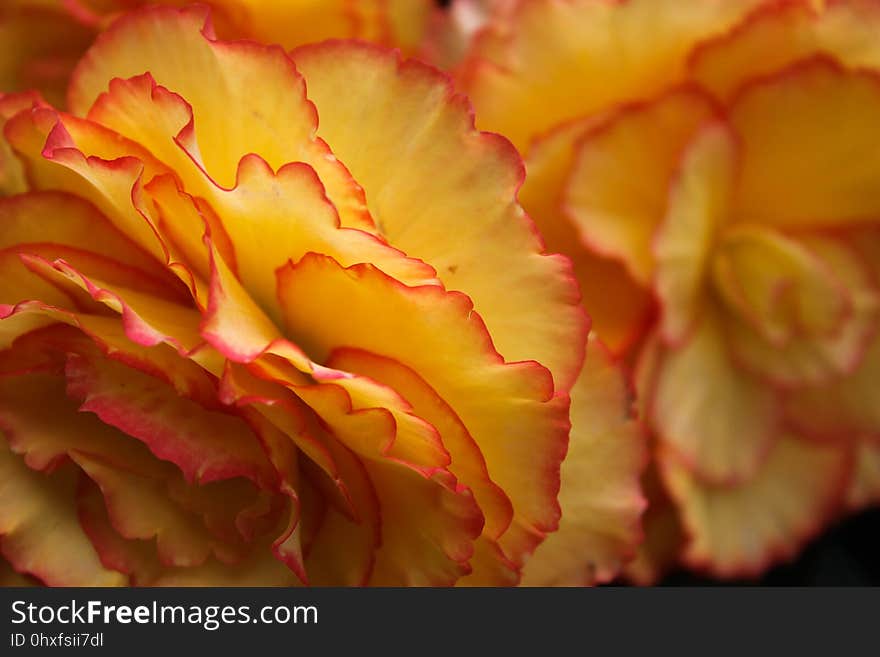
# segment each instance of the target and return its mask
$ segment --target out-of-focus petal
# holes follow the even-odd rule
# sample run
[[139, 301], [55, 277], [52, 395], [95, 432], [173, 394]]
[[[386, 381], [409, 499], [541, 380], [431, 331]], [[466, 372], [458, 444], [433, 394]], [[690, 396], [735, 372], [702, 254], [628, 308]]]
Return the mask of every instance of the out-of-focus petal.
[[714, 123], [705, 128], [689, 146], [683, 157], [671, 189], [669, 203], [665, 217], [654, 238], [653, 249], [656, 262], [655, 289], [661, 305], [660, 330], [665, 340], [675, 342], [682, 340], [699, 317], [701, 307], [706, 301], [707, 281], [713, 249], [719, 231], [728, 221], [729, 202], [736, 164], [735, 138], [722, 123]]
[[465, 64], [464, 83], [477, 109], [480, 128], [502, 131], [520, 148], [527, 151], [531, 138], [564, 121], [606, 110], [622, 102], [647, 99], [684, 80], [686, 56], [698, 41], [723, 32], [760, 0], [712, 0], [683, 4], [675, 0], [630, 0], [622, 4], [590, 0], [563, 1], [541, 0], [534, 2], [520, 2], [509, 18], [493, 25], [498, 35], [481, 36]]
[[698, 90], [684, 89], [670, 92], [654, 102], [626, 107], [606, 122], [588, 132], [581, 141], [575, 164], [570, 171], [564, 197], [566, 212], [576, 226], [583, 242], [599, 253], [619, 259], [639, 284], [649, 285], [654, 268], [654, 259], [651, 250], [652, 237], [665, 212], [669, 187], [681, 152], [700, 126], [714, 111], [711, 102]]
[[877, 67], [880, 63], [880, 50], [875, 35], [880, 26], [880, 10], [874, 0], [850, 0], [825, 2], [824, 8], [818, 9], [814, 0], [788, 0], [781, 2], [765, 2], [732, 30], [696, 47], [690, 58], [691, 75], [705, 87], [721, 98], [728, 99], [747, 81], [781, 69], [802, 58], [825, 52], [851, 67]]
[[620, 369], [597, 339], [593, 338], [588, 347], [587, 364], [572, 391], [572, 432], [568, 452], [562, 467], [562, 483], [559, 497], [562, 513], [559, 530], [548, 537], [528, 560], [524, 569], [522, 583], [527, 586], [578, 586], [607, 582], [618, 574], [623, 564], [634, 555], [635, 547], [642, 538], [640, 516], [646, 505], [640, 490], [639, 473], [647, 457], [643, 433], [633, 417], [631, 396]]
[[664, 479], [680, 509], [688, 537], [684, 558], [688, 564], [722, 577], [745, 577], [758, 575], [770, 563], [790, 557], [810, 538], [819, 531], [840, 502], [850, 470], [850, 457], [846, 451], [833, 446], [821, 446], [793, 437], [784, 437], [777, 442], [755, 477], [741, 485], [728, 488], [702, 483], [670, 455], [661, 456], [661, 467]]
[[[546, 243], [548, 252], [566, 253], [571, 257], [575, 275], [580, 285], [583, 304], [591, 320], [591, 328], [613, 352], [619, 354], [631, 347], [649, 326], [653, 309], [652, 297], [647, 289], [635, 283], [623, 264], [616, 260], [598, 255], [582, 244], [580, 236], [574, 224], [563, 212], [563, 195], [567, 173], [575, 161], [576, 150], [574, 144], [599, 121], [592, 119], [563, 126], [535, 142], [526, 161], [528, 174], [518, 197], [525, 209], [535, 221]], [[626, 299], [628, 303], [620, 303], [620, 299]]]
[[2, 553], [18, 572], [32, 574], [49, 584], [64, 586], [118, 586], [125, 583], [125, 576], [104, 567], [78, 521], [75, 500], [76, 485], [78, 474], [74, 468], [65, 467], [48, 476], [31, 471], [19, 457], [10, 452], [5, 444], [0, 444], [0, 543]]
[[755, 380], [739, 369], [730, 358], [723, 332], [723, 320], [709, 307], [685, 344], [666, 350], [659, 368], [655, 388], [647, 400], [652, 425], [662, 441], [674, 449], [699, 476], [718, 482], [742, 480], [755, 474], [777, 437], [781, 412], [776, 393], [772, 388], [756, 384]]
[[785, 228], [825, 227], [873, 221], [880, 215], [880, 78], [873, 72], [847, 72], [832, 60], [820, 57], [802, 62], [768, 78], [750, 83], [737, 96], [730, 110], [731, 123], [742, 138], [743, 163], [733, 211], [740, 220]]

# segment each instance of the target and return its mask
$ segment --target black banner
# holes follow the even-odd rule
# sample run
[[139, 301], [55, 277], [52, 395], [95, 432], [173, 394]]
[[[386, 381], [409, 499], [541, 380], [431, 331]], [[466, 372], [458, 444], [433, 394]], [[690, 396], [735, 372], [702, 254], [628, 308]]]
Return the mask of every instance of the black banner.
[[216, 654], [297, 654], [309, 648], [332, 656], [352, 649], [369, 654], [415, 653], [427, 649], [470, 655], [478, 650], [552, 653], [613, 654], [643, 651], [645, 655], [738, 653], [749, 655], [782, 649], [784, 655], [806, 648], [848, 655], [854, 647], [875, 652], [880, 589], [762, 589], [758, 588], [654, 589], [601, 588], [597, 589], [472, 589], [468, 590], [396, 589], [0, 589], [1, 655], [56, 654], [156, 655], [158, 650], [174, 656], [194, 650]]

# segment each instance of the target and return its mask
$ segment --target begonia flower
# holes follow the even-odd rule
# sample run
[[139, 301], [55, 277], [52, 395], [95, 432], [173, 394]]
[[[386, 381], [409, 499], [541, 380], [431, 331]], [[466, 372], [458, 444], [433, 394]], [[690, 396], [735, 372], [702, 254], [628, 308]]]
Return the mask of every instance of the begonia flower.
[[[20, 573], [52, 585], [138, 584], [315, 585], [504, 585], [517, 583], [530, 553], [564, 521], [556, 546], [572, 540], [580, 550], [553, 569], [539, 552], [526, 568], [535, 581], [596, 581], [613, 577], [639, 537], [641, 442], [630, 414], [630, 395], [604, 350], [596, 344], [583, 367], [588, 324], [568, 258], [545, 254], [543, 242], [515, 198], [523, 178], [522, 162], [508, 140], [475, 130], [470, 106], [445, 76], [425, 65], [363, 42], [332, 41], [295, 50], [216, 38], [204, 8], [140, 10], [124, 16], [102, 34], [73, 72], [66, 114], [30, 93], [2, 97], [3, 141], [15, 164], [13, 193], [0, 201], [0, 541], [4, 574]], [[559, 505], [560, 465], [567, 451], [587, 477], [567, 478]], [[578, 400], [571, 430], [570, 396]]]
[[525, 153], [528, 177], [519, 199], [544, 234], [549, 248], [571, 255], [597, 335], [620, 360], [632, 366], [642, 421], [654, 442], [654, 461], [646, 483], [655, 504], [646, 517], [647, 542], [630, 575], [638, 581], [652, 581], [674, 560], [721, 577], [757, 576], [769, 566], [796, 554], [806, 541], [843, 513], [880, 500], [880, 339], [880, 39], [880, 4], [871, 0], [695, 0], [536, 0], [491, 12], [456, 72], [476, 106], [479, 127], [504, 133]]

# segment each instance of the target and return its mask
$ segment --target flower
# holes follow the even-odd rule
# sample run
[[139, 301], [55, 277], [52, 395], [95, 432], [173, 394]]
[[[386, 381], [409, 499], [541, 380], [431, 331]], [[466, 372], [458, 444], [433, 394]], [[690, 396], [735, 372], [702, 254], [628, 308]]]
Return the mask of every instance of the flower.
[[475, 103], [480, 128], [504, 132], [525, 154], [529, 176], [519, 198], [546, 237], [548, 248], [570, 254], [598, 335], [618, 358], [632, 366], [642, 421], [654, 440], [654, 460], [646, 484], [655, 504], [646, 517], [647, 543], [629, 574], [638, 581], [652, 581], [671, 559], [722, 577], [753, 576], [792, 554], [837, 514], [880, 500], [880, 418], [878, 312], [880, 305], [880, 46], [880, 5], [870, 0], [805, 1], [535, 0], [496, 12], [474, 39], [457, 73]]
[[[524, 176], [519, 156], [504, 138], [476, 131], [467, 101], [435, 69], [373, 46], [337, 40], [286, 52], [254, 43], [217, 41], [203, 8], [134, 11], [103, 33], [76, 68], [69, 92], [70, 115], [29, 94], [3, 97], [4, 135], [25, 190], [0, 200], [0, 481], [0, 549], [12, 568], [49, 584], [337, 584], [514, 584], [530, 552], [559, 525], [560, 468], [570, 432], [569, 394], [582, 398], [570, 452], [595, 474], [576, 498], [589, 523], [569, 512], [561, 540], [579, 540], [578, 558], [607, 580], [631, 551], [638, 529], [640, 442], [628, 413], [628, 395], [599, 347], [583, 369], [587, 325], [568, 258], [544, 254], [542, 241], [514, 198]], [[563, 576], [546, 570], [534, 578]]]
[[[224, 39], [252, 39], [268, 43], [277, 43], [288, 49], [307, 43], [333, 38], [356, 38], [399, 48], [406, 54], [413, 54], [419, 46], [433, 12], [432, 0], [205, 0], [211, 8], [217, 34]], [[0, 13], [0, 37], [5, 45], [0, 61], [0, 91], [39, 89], [51, 103], [60, 106], [70, 71], [96, 36], [121, 14], [139, 7], [157, 4], [181, 7], [191, 3], [187, 0], [163, 0], [159, 2], [143, 0], [4, 0]]]

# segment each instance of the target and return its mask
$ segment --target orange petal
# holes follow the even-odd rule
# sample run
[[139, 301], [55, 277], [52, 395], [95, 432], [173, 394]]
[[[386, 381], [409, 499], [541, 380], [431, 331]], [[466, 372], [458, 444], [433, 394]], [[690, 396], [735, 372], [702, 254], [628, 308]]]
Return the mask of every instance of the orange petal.
[[[148, 71], [157, 83], [182, 96], [192, 108], [200, 159], [214, 179], [227, 186], [233, 182], [238, 160], [248, 152], [259, 152], [274, 166], [280, 166], [292, 158], [276, 159], [275, 155], [283, 143], [299, 144], [308, 140], [315, 127], [315, 109], [304, 101], [302, 80], [283, 50], [243, 42], [231, 43], [213, 41], [205, 6], [184, 9], [158, 8], [132, 13], [101, 35], [77, 67], [69, 91], [70, 106], [75, 114], [84, 116], [113, 78], [128, 78]], [[282, 127], [285, 138], [280, 140], [276, 127]], [[260, 111], [260, 120], [254, 120], [254, 111]]]
[[[375, 488], [362, 462], [329, 434], [324, 440], [338, 466], [341, 478], [345, 481], [358, 515], [352, 518], [327, 504], [318, 522], [319, 526], [311, 530], [314, 535], [306, 555], [306, 566], [310, 582], [317, 585], [362, 586], [368, 583], [375, 563], [375, 554], [381, 542], [381, 522], [380, 509]], [[321, 488], [304, 485], [301, 494], [304, 508], [308, 508], [309, 500], [321, 496], [326, 500], [332, 499], [331, 495], [321, 494]], [[326, 481], [324, 479], [308, 478], [306, 484]]]
[[832, 379], [825, 385], [797, 388], [787, 393], [785, 399], [786, 418], [803, 434], [825, 440], [849, 440], [853, 438], [880, 438], [880, 406], [878, 399], [877, 383], [880, 378], [880, 340], [875, 338], [857, 369], [846, 376]]
[[[27, 183], [24, 170], [21, 163], [15, 155], [10, 145], [6, 139], [0, 139], [0, 195], [4, 196], [20, 193], [27, 190]], [[16, 94], [7, 94], [0, 91], [0, 132], [5, 131], [6, 121], [19, 112], [44, 103], [36, 92], [24, 92]]]
[[382, 543], [376, 554], [376, 561], [370, 583], [379, 586], [434, 586], [454, 584], [461, 576], [471, 571], [467, 563], [474, 550], [473, 543], [482, 530], [483, 518], [469, 490], [458, 487], [453, 477], [441, 471], [428, 479], [416, 472], [392, 463], [381, 463], [370, 462], [366, 466], [377, 492], [382, 516]]
[[706, 570], [717, 577], [755, 577], [772, 564], [791, 557], [819, 530], [838, 504], [850, 471], [850, 461], [847, 451], [833, 446], [818, 446], [794, 437], [784, 437], [777, 442], [762, 467], [751, 480], [729, 488], [702, 483], [668, 455], [662, 455], [660, 463], [665, 482], [678, 504], [689, 539], [683, 556], [689, 565]]
[[700, 477], [719, 482], [747, 479], [757, 471], [776, 437], [780, 412], [776, 392], [739, 369], [730, 358], [720, 318], [708, 307], [706, 313], [687, 341], [680, 346], [668, 348], [660, 364], [654, 391], [648, 402], [651, 425], [663, 443], [674, 449]]
[[23, 457], [28, 468], [43, 471], [52, 471], [65, 461], [65, 457], [74, 449], [114, 458], [120, 463], [138, 464], [148, 472], [155, 472], [150, 463], [150, 454], [143, 447], [114, 428], [101, 422], [94, 416], [78, 412], [78, 405], [67, 397], [64, 378], [51, 373], [35, 372], [11, 377], [0, 377], [0, 423], [10, 450]]
[[434, 270], [420, 261], [408, 258], [371, 234], [356, 229], [342, 228], [335, 208], [325, 195], [324, 189], [314, 170], [303, 163], [287, 164], [275, 174], [259, 156], [244, 157], [239, 164], [235, 187], [228, 191], [217, 190], [211, 200], [234, 247], [238, 275], [244, 287], [269, 316], [277, 320], [280, 314], [277, 305], [275, 270], [291, 260], [298, 261], [308, 252], [324, 253], [346, 266], [368, 261], [395, 278], [410, 285], [428, 284], [436, 282]]
[[49, 101], [58, 106], [62, 105], [67, 81], [76, 62], [94, 37], [93, 30], [75, 21], [62, 6], [62, 2], [19, 2], [8, 0], [0, 10], [0, 40], [4, 45], [0, 61], [0, 90], [7, 92], [28, 89], [39, 89]]
[[507, 19], [490, 25], [490, 35], [478, 38], [465, 68], [466, 89], [474, 101], [480, 126], [507, 134], [520, 149], [527, 149], [531, 139], [564, 121], [606, 110], [622, 102], [649, 98], [683, 80], [686, 74], [685, 58], [697, 41], [723, 32], [761, 0], [715, 0], [684, 5], [676, 0], [632, 0], [614, 3], [587, 1], [572, 2], [542, 0], [518, 3]]
[[49, 476], [39, 474], [29, 469], [20, 458], [11, 453], [4, 442], [0, 442], [0, 539], [0, 550], [17, 572], [33, 574], [48, 584], [62, 586], [121, 586], [127, 580], [122, 574], [105, 568], [78, 522], [75, 504], [76, 470], [67, 466]]
[[698, 90], [683, 89], [669, 92], [654, 102], [626, 107], [604, 123], [587, 133], [580, 143], [576, 161], [569, 174], [563, 201], [567, 213], [578, 229], [582, 242], [601, 254], [621, 260], [638, 283], [649, 285], [654, 266], [650, 240], [666, 209], [668, 190], [681, 152], [701, 123], [714, 112], [710, 100]]
[[[771, 298], [767, 300], [772, 315], [783, 320], [777, 324], [782, 340], [755, 330], [738, 318], [732, 318], [727, 328], [733, 357], [746, 368], [771, 384], [788, 388], [822, 385], [853, 373], [859, 366], [875, 335], [880, 317], [880, 298], [867, 261], [846, 241], [837, 237], [801, 235], [796, 242], [777, 235], [767, 244], [778, 243], [784, 254], [781, 260], [770, 252], [756, 253], [758, 260], [746, 265], [748, 269], [742, 289], [761, 293], [761, 271], [770, 278], [766, 282], [776, 289], [764, 290]], [[791, 268], [799, 260], [804, 269]]]
[[642, 433], [633, 416], [631, 396], [620, 369], [597, 339], [593, 338], [589, 344], [586, 364], [572, 392], [572, 431], [568, 452], [562, 467], [562, 484], [559, 499], [563, 511], [559, 530], [548, 536], [526, 563], [521, 584], [528, 586], [577, 586], [608, 582], [618, 574], [623, 564], [635, 554], [635, 547], [642, 539], [640, 517], [646, 505], [640, 489], [639, 477], [647, 457]]
[[656, 465], [656, 461], [652, 461], [643, 477], [643, 486], [648, 505], [643, 517], [644, 541], [639, 545], [634, 559], [625, 566], [624, 577], [637, 585], [646, 586], [655, 584], [665, 575], [678, 564], [684, 543], [683, 531], [674, 503], [663, 488]]
[[[148, 148], [153, 155], [173, 168], [190, 192], [208, 199], [225, 190], [219, 183], [234, 184], [235, 178], [209, 168], [202, 155], [202, 149], [198, 141], [198, 126], [193, 107], [186, 99], [158, 84], [150, 72], [125, 80], [117, 78], [110, 82], [108, 91], [100, 95], [88, 115], [90, 119], [114, 129]], [[344, 165], [334, 158], [325, 143], [314, 137], [315, 119], [298, 75], [279, 81], [278, 85], [287, 84], [289, 95], [277, 102], [293, 103], [309, 126], [309, 130], [287, 124], [278, 117], [278, 123], [271, 129], [286, 136], [256, 150], [257, 144], [229, 143], [230, 149], [239, 148], [245, 150], [222, 153], [223, 166], [232, 166], [234, 175], [241, 165], [240, 158], [250, 153], [257, 153], [278, 168], [292, 161], [304, 161], [311, 165], [319, 175], [339, 214], [339, 221], [344, 225], [374, 231], [373, 223], [366, 208], [363, 191], [351, 177]], [[237, 52], [235, 58], [263, 60], [278, 56], [272, 49]], [[266, 109], [254, 108], [253, 113], [265, 114]], [[238, 97], [217, 102], [241, 102]], [[215, 44], [201, 35], [197, 35], [202, 42]]]
[[20, 252], [35, 253], [51, 259], [48, 254], [52, 248], [63, 249], [66, 255], [79, 251], [101, 256], [118, 264], [117, 269], [133, 268], [142, 272], [142, 279], [154, 279], [156, 284], [151, 288], [161, 293], [160, 286], [164, 284], [174, 293], [174, 281], [159, 263], [118, 230], [90, 204], [78, 196], [56, 191], [44, 191], [21, 194], [0, 200], [0, 249], [14, 249]]
[[245, 476], [265, 485], [271, 485], [276, 475], [267, 462], [256, 438], [243, 421], [235, 416], [206, 410], [191, 401], [178, 396], [175, 391], [158, 379], [107, 360], [94, 360], [72, 356], [67, 361], [68, 393], [83, 401], [81, 410], [96, 413], [103, 422], [117, 427], [145, 443], [158, 457], [175, 463], [189, 481], [207, 482], [238, 476]]
[[415, 415], [425, 420], [438, 431], [443, 447], [449, 450], [452, 460], [448, 467], [462, 484], [471, 488], [486, 521], [484, 533], [495, 540], [505, 531], [511, 520], [513, 511], [509, 500], [503, 490], [489, 478], [486, 463], [480, 448], [453, 409], [416, 372], [396, 361], [360, 350], [344, 348], [335, 350], [328, 362], [329, 366], [368, 376], [389, 386], [396, 391], [410, 404]]
[[660, 331], [665, 341], [676, 342], [683, 340], [698, 318], [707, 290], [707, 276], [715, 240], [720, 229], [728, 220], [730, 193], [736, 162], [735, 138], [724, 124], [715, 123], [707, 126], [689, 146], [683, 157], [670, 191], [669, 205], [664, 219], [654, 236], [653, 249], [656, 262], [655, 288], [661, 306]]
[[858, 510], [877, 503], [880, 498], [880, 445], [874, 442], [858, 441], [856, 448], [855, 463], [853, 477], [846, 494], [846, 503], [849, 508]]
[[[567, 433], [568, 398], [554, 393], [549, 373], [536, 363], [506, 364], [492, 347], [487, 331], [467, 298], [459, 293], [448, 293], [435, 286], [407, 288], [367, 265], [344, 269], [330, 259], [307, 255], [299, 264], [279, 271], [279, 285], [288, 331], [316, 361], [323, 361], [336, 347], [355, 347], [395, 360], [415, 371], [453, 408], [484, 453], [491, 478], [509, 495], [515, 511], [513, 527], [501, 540], [506, 553], [506, 541], [516, 542], [515, 550], [521, 550], [530, 542], [539, 540], [542, 532], [554, 529], [558, 518], [558, 470]], [[322, 301], [333, 298], [332, 305]]]
[[157, 539], [159, 559], [166, 565], [190, 566], [202, 564], [212, 552], [212, 540], [206, 529], [169, 499], [162, 483], [110, 465], [93, 456], [75, 453], [71, 456], [77, 464], [101, 489], [113, 527], [126, 539]]
[[77, 493], [77, 507], [80, 523], [91, 541], [105, 567], [128, 575], [130, 584], [137, 586], [148, 586], [154, 581], [163, 567], [159, 560], [155, 541], [127, 539], [119, 535], [111, 524], [100, 488], [87, 477], [82, 476]]
[[336, 42], [298, 49], [292, 56], [308, 82], [308, 94], [320, 111], [320, 133], [365, 189], [371, 212], [383, 236], [395, 247], [432, 265], [447, 288], [467, 293], [486, 322], [500, 352], [510, 361], [536, 360], [551, 370], [559, 390], [567, 390], [578, 373], [586, 327], [570, 265], [564, 258], [543, 255], [543, 245], [532, 224], [514, 200], [524, 174], [521, 161], [509, 143], [499, 137], [476, 132], [467, 102], [455, 93], [447, 79], [416, 61], [400, 62], [393, 54], [363, 45]]
[[743, 82], [777, 71], [800, 59], [821, 52], [829, 53], [850, 67], [876, 68], [880, 63], [880, 50], [874, 37], [880, 25], [880, 11], [872, 0], [848, 0], [844, 2], [828, 2], [822, 9], [817, 9], [813, 0], [788, 0], [784, 2], [764, 3], [732, 30], [697, 47], [690, 58], [691, 74], [704, 86], [720, 97], [729, 99]]
[[382, 520], [381, 546], [377, 550], [371, 583], [377, 585], [450, 585], [467, 572], [466, 562], [473, 552], [472, 543], [483, 527], [483, 517], [469, 490], [461, 487], [446, 469], [450, 459], [434, 428], [408, 412], [411, 408], [390, 389], [383, 391], [362, 377], [336, 378], [337, 383], [314, 386], [292, 386], [293, 390], [311, 407], [333, 435], [360, 460], [376, 492]]
[[770, 342], [781, 345], [796, 335], [825, 336], [834, 332], [850, 309], [846, 287], [830, 267], [800, 241], [759, 225], [740, 224], [728, 230], [718, 244], [713, 263], [716, 288], [727, 305]]
[[548, 252], [564, 253], [572, 259], [575, 275], [580, 285], [583, 305], [591, 320], [591, 328], [615, 354], [624, 353], [648, 327], [653, 306], [651, 295], [647, 289], [635, 283], [625, 267], [618, 261], [600, 256], [582, 244], [577, 229], [564, 213], [561, 206], [567, 173], [575, 162], [575, 144], [598, 121], [588, 120], [565, 125], [534, 142], [527, 160], [528, 174], [518, 197], [524, 208], [535, 221], [546, 243]]
[[[806, 228], [874, 221], [880, 212], [880, 82], [873, 72], [848, 72], [829, 59], [821, 57], [795, 64], [782, 72], [747, 85], [737, 96], [730, 111], [731, 123], [742, 138], [743, 157], [740, 181], [735, 198], [735, 215], [746, 221], [785, 228]], [[781, 112], [786, 121], [778, 121]]]
[[160, 262], [164, 262], [164, 253], [153, 226], [137, 211], [132, 202], [132, 194], [142, 179], [166, 170], [142, 148], [99, 125], [65, 116], [47, 108], [37, 108], [28, 112], [21, 112], [7, 122], [5, 133], [7, 140], [22, 160], [31, 189], [65, 191], [88, 200], [124, 234]]

